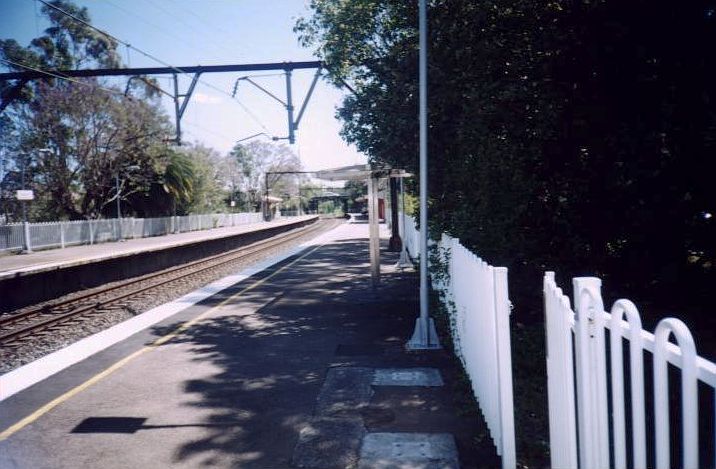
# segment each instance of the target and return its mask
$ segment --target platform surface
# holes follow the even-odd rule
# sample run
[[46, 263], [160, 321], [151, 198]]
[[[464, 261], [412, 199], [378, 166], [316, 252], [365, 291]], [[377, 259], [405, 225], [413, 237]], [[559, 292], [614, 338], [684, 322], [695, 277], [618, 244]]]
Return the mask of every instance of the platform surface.
[[[321, 244], [309, 248], [13, 396], [0, 403], [0, 460], [1, 468], [151, 468], [243, 467], [260, 468], [343, 467], [371, 447], [360, 447], [367, 434], [454, 435], [461, 467], [499, 467], [499, 463], [479, 418], [456, 406], [453, 388], [460, 376], [455, 362], [445, 350], [418, 353], [404, 351], [418, 310], [416, 273], [395, 271], [396, 254], [381, 252], [383, 278], [377, 290], [370, 287], [367, 224], [344, 224], [323, 238]], [[431, 368], [439, 371], [441, 378], [425, 386], [392, 386], [374, 382], [375, 370], [388, 370], [392, 378], [404, 372], [422, 373]], [[429, 456], [424, 448], [429, 442], [410, 444]], [[474, 445], [478, 439], [486, 441], [480, 448]], [[325, 449], [312, 443], [329, 444]]]
[[123, 242], [109, 242], [90, 245], [73, 246], [62, 249], [39, 250], [29, 254], [3, 253], [0, 257], [0, 279], [70, 266], [88, 263], [150, 251], [166, 249], [172, 247], [245, 233], [262, 229], [273, 226], [280, 226], [316, 217], [311, 215], [297, 217], [287, 217], [269, 222], [252, 223], [235, 226], [187, 232], [146, 238], [130, 239]]

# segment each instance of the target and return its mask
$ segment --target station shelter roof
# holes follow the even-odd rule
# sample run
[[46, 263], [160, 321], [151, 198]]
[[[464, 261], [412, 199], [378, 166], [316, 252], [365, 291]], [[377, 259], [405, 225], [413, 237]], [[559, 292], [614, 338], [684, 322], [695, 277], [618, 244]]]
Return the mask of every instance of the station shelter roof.
[[394, 169], [382, 167], [377, 167], [367, 164], [363, 164], [323, 170], [315, 172], [315, 178], [334, 181], [339, 180], [366, 180], [372, 176], [377, 177], [410, 177], [410, 174], [401, 169]]

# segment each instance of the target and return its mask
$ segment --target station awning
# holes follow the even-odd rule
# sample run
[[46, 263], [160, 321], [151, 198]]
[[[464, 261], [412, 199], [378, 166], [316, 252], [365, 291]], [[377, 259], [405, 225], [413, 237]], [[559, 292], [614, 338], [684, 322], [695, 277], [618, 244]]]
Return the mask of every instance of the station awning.
[[339, 180], [365, 180], [374, 177], [409, 177], [412, 175], [401, 169], [382, 168], [380, 167], [372, 167], [368, 164], [363, 164], [323, 170], [315, 172], [315, 178], [334, 181]]

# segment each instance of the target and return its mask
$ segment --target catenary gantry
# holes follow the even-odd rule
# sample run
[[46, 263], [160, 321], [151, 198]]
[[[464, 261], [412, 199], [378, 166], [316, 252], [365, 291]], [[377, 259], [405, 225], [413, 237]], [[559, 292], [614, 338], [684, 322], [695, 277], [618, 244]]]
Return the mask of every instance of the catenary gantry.
[[[14, 86], [9, 87], [1, 96], [0, 105], [1, 113], [10, 102], [19, 97], [21, 89], [31, 80], [46, 78], [70, 78], [123, 76], [138, 77], [150, 75], [172, 75], [174, 79], [174, 93], [162, 91], [173, 99], [175, 108], [176, 143], [181, 144], [181, 120], [200, 76], [206, 73], [218, 73], [284, 70], [286, 77], [286, 101], [282, 100], [269, 93], [283, 105], [287, 111], [288, 129], [288, 134], [286, 138], [291, 144], [295, 143], [295, 133], [320, 75], [323, 64], [319, 61], [301, 61], [291, 62], [217, 65], [202, 66], [119, 68], [64, 70], [32, 70], [20, 72], [0, 73], [0, 83], [17, 80]], [[317, 69], [313, 80], [299, 111], [298, 116], [294, 118], [294, 110], [291, 81], [292, 71], [300, 69]], [[185, 94], [180, 92], [178, 78], [180, 74], [192, 76], [192, 80]], [[262, 91], [267, 92], [263, 88], [259, 87]]]

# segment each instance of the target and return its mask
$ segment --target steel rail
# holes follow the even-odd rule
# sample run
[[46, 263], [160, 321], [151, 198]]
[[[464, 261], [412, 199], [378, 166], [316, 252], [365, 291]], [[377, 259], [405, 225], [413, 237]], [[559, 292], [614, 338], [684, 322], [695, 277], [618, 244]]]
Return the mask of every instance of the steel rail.
[[[218, 268], [251, 255], [259, 253], [295, 239], [321, 230], [326, 226], [318, 223], [302, 228], [226, 252], [136, 278], [73, 298], [25, 311], [7, 318], [0, 318], [0, 327], [11, 327], [17, 323], [30, 321], [33, 316], [52, 315], [51, 317], [0, 333], [0, 343], [6, 344], [45, 330], [74, 318], [97, 312], [98, 309], [112, 305], [131, 297], [140, 295], [145, 292]], [[99, 297], [162, 277], [170, 277], [101, 299], [92, 301], [93, 298]], [[52, 310], [65, 310], [67, 305], [80, 305], [67, 312], [53, 313]]]

